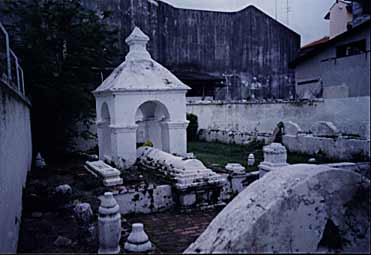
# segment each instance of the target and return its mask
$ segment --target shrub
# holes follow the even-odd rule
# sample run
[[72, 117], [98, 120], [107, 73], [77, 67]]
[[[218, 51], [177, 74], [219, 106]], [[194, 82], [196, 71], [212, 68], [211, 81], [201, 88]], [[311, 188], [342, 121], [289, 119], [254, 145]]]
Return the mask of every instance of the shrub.
[[145, 146], [149, 147], [153, 147], [153, 143], [149, 140], [148, 140], [143, 144], [144, 148]]

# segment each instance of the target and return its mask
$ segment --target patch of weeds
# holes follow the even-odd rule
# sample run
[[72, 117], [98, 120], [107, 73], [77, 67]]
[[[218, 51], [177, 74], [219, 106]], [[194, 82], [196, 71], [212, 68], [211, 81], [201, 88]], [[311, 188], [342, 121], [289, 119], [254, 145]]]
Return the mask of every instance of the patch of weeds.
[[352, 160], [350, 161], [357, 162], [369, 162], [368, 156], [361, 152], [356, 153], [352, 154]]
[[310, 158], [314, 158], [316, 159], [315, 164], [321, 164], [332, 163], [343, 162], [332, 158], [327, 157], [326, 154], [320, 150], [315, 154], [313, 155], [309, 154], [293, 152], [288, 151], [287, 161], [290, 165], [291, 164], [308, 163], [308, 161]]

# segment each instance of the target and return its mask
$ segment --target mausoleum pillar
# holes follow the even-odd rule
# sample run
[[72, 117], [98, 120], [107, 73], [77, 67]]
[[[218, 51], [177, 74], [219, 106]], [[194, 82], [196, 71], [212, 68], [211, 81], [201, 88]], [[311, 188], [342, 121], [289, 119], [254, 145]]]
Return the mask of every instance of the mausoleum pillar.
[[102, 147], [103, 149], [103, 130], [105, 122], [101, 121], [97, 121], [96, 123], [97, 131], [98, 142], [99, 154], [99, 159], [103, 160], [104, 158], [104, 153]]
[[123, 168], [128, 168], [134, 164], [136, 160], [136, 135], [137, 125], [127, 126], [120, 126], [110, 125], [111, 130], [112, 152], [113, 157], [112, 159], [118, 167]]
[[178, 155], [186, 155], [187, 151], [187, 137], [186, 130], [189, 123], [189, 121], [186, 121], [182, 122], [162, 122], [161, 124], [163, 128], [163, 145], [164, 151], [168, 151], [170, 153], [174, 153]]
[[109, 123], [106, 121], [101, 120], [96, 122], [98, 139], [99, 155], [99, 159], [104, 160], [105, 158], [105, 156], [107, 156], [111, 155], [111, 149], [112, 151], [111, 145], [110, 128]]

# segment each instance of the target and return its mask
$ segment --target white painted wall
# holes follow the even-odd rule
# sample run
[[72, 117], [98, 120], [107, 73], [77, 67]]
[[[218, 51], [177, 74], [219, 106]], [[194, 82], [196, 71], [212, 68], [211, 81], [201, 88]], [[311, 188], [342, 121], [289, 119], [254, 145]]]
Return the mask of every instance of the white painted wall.
[[347, 4], [342, 1], [338, 1], [338, 2], [334, 4], [330, 10], [330, 20], [329, 24], [330, 30], [330, 37], [332, 38], [346, 31], [347, 31], [347, 24], [352, 21], [352, 13], [348, 12], [346, 8]]
[[292, 121], [300, 125], [303, 131], [307, 131], [317, 121], [330, 121], [334, 123], [342, 133], [349, 134], [357, 134], [363, 137], [369, 137], [370, 109], [370, 96], [363, 97], [339, 98], [321, 100], [310, 103], [291, 103], [287, 102], [277, 103], [218, 103], [200, 104], [195, 103], [187, 105], [187, 112], [198, 115], [199, 129], [206, 129], [235, 130], [237, 131], [250, 132], [256, 131], [260, 133], [271, 133], [279, 121]]
[[21, 217], [22, 207], [22, 190], [25, 184], [27, 173], [31, 166], [32, 158], [32, 148], [30, 118], [30, 106], [25, 102], [23, 97], [18, 94], [0, 80], [0, 253], [15, 253], [17, 249], [18, 235]]

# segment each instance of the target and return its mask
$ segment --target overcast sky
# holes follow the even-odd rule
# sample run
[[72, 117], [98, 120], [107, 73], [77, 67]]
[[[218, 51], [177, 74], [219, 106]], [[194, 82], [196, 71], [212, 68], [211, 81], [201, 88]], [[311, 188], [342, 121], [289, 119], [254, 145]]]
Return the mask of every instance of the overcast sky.
[[[323, 18], [335, 0], [288, 0], [290, 9], [289, 16], [289, 27], [301, 35], [301, 44], [304, 45], [310, 42], [321, 38], [324, 36], [328, 35], [328, 22], [323, 19]], [[161, 0], [180, 8], [185, 8], [222, 11], [237, 11], [251, 4], [254, 5], [275, 19], [275, 12], [276, 14], [275, 2], [277, 1], [277, 17], [279, 21], [287, 25], [287, 0]]]

